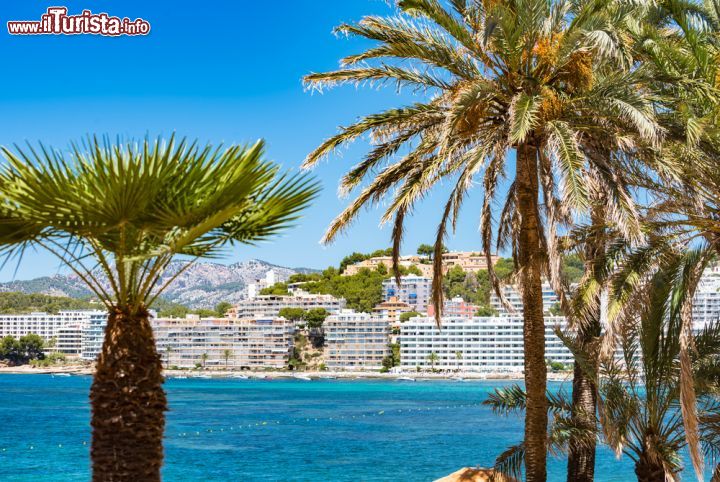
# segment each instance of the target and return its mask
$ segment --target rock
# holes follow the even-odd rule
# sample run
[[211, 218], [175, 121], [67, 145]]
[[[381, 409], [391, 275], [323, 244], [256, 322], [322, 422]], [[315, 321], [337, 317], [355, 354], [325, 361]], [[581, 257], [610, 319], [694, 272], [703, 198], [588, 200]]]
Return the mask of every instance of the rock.
[[496, 473], [493, 469], [473, 468], [465, 467], [445, 477], [436, 480], [435, 482], [518, 482], [513, 478], [507, 477], [499, 473]]

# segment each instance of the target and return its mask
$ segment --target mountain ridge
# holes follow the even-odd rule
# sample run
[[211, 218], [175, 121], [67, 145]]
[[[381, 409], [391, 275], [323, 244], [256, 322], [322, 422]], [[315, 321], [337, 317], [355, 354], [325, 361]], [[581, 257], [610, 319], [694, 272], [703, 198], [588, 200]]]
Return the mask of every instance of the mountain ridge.
[[[317, 270], [302, 267], [292, 268], [281, 266], [263, 260], [251, 259], [246, 261], [236, 262], [228, 265], [206, 261], [196, 262], [172, 281], [161, 297], [167, 300], [185, 305], [191, 308], [211, 308], [221, 301], [235, 303], [247, 298], [247, 285], [263, 277], [270, 269], [275, 270], [282, 276], [288, 276], [295, 273], [309, 273]], [[17, 280], [0, 283], [0, 292], [8, 292], [35, 293], [76, 298], [92, 297], [92, 293], [75, 273], [39, 277], [27, 280]], [[161, 286], [181, 269], [186, 263], [178, 260], [171, 263], [160, 281]], [[107, 283], [102, 274], [97, 274], [103, 285]]]

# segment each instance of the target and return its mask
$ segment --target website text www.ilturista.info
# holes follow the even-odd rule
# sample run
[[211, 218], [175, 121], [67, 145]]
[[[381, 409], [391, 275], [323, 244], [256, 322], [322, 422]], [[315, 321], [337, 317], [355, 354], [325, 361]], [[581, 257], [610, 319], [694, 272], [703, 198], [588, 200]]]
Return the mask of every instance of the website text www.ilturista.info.
[[67, 7], [49, 7], [41, 17], [39, 21], [7, 21], [8, 33], [12, 35], [69, 35], [88, 34], [109, 36], [136, 35], [147, 35], [150, 31], [150, 23], [142, 18], [133, 19], [110, 16], [106, 13], [93, 13], [89, 10], [83, 10], [79, 15], [68, 15]]

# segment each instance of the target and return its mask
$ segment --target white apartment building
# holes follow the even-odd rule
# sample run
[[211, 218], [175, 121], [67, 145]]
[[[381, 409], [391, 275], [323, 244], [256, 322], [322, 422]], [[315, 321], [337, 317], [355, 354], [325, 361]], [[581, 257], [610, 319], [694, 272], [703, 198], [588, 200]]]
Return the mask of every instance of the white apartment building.
[[308, 310], [314, 308], [323, 308], [332, 313], [333, 313], [345, 308], [346, 302], [344, 298], [335, 298], [334, 296], [325, 294], [313, 294], [305, 292], [301, 290], [296, 290], [292, 295], [259, 295], [252, 299], [243, 300], [232, 308], [228, 313], [229, 318], [240, 318], [273, 317], [278, 316], [280, 309], [285, 308], [300, 308], [304, 310]]
[[105, 335], [105, 329], [107, 325], [107, 313], [103, 312], [96, 312], [91, 314], [88, 321], [84, 326], [82, 332], [81, 352], [80, 357], [86, 360], [95, 360], [101, 351]]
[[258, 279], [253, 283], [249, 283], [247, 286], [247, 298], [250, 299], [257, 297], [262, 289], [272, 286], [278, 283], [288, 281], [289, 275], [281, 273], [274, 269], [270, 269], [265, 274], [263, 278]]
[[[523, 310], [522, 298], [517, 288], [513, 285], [503, 285], [503, 293], [509, 303], [514, 309], [514, 313], [509, 312], [494, 291], [491, 292], [490, 305], [501, 315], [512, 315], [521, 314]], [[553, 290], [548, 282], [542, 282], [542, 294], [544, 311], [546, 314], [550, 312], [550, 308], [554, 305], [559, 302], [558, 296]]]
[[710, 323], [720, 319], [720, 267], [716, 266], [705, 271], [698, 285], [693, 301], [693, 329], [700, 330]]
[[62, 311], [56, 314], [50, 314], [42, 312], [37, 312], [28, 314], [14, 315], [0, 314], [0, 337], [11, 336], [18, 338], [30, 334], [37, 334], [46, 341], [55, 340], [55, 350], [70, 356], [77, 356], [81, 355], [83, 331], [93, 317], [107, 320], [107, 312], [95, 310], [93, 311]]
[[332, 370], [345, 370], [362, 369], [379, 370], [382, 366], [382, 359], [390, 354], [388, 345], [389, 325], [387, 320], [380, 317], [351, 310], [342, 310], [337, 313], [328, 317], [324, 322], [326, 366]]
[[176, 366], [182, 368], [191, 368], [199, 364], [208, 367], [249, 368], [271, 368], [280, 369], [286, 367], [293, 346], [294, 324], [281, 318], [236, 319], [224, 318], [201, 318], [196, 315], [189, 315], [185, 318], [159, 318], [151, 321], [159, 353], [167, 366]]
[[386, 302], [394, 297], [401, 302], [408, 304], [412, 310], [421, 313], [427, 313], [428, 306], [431, 301], [432, 280], [430, 278], [412, 275], [402, 276], [400, 282], [400, 286], [397, 285], [395, 279], [391, 278], [383, 281], [383, 297]]
[[[452, 317], [442, 318], [442, 329], [438, 330], [435, 319], [430, 317], [415, 317], [401, 325], [401, 333], [399, 337], [401, 366], [404, 371], [414, 371], [418, 367], [429, 370], [432, 366], [431, 353], [435, 354], [437, 359], [434, 363], [435, 369], [475, 372], [523, 372], [523, 316], [498, 316], [496, 317], [476, 317], [472, 318]], [[565, 317], [545, 317], [546, 331], [546, 359], [568, 364], [573, 362], [573, 356], [553, 331], [557, 325], [563, 330], [566, 325]]]

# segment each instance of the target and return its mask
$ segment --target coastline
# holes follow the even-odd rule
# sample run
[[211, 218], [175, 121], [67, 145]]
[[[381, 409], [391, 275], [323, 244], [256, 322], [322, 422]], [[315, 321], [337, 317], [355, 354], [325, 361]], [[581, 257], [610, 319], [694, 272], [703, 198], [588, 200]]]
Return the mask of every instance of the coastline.
[[[400, 378], [404, 379], [425, 380], [474, 380], [523, 381], [523, 373], [478, 372], [431, 373], [427, 372], [381, 373], [377, 371], [320, 371], [224, 370], [213, 369], [207, 370], [188, 369], [186, 370], [164, 370], [165, 378], [240, 378], [261, 379], [296, 379], [300, 377], [314, 379], [379, 379], [396, 380]], [[33, 367], [29, 365], [11, 367], [0, 367], [0, 374], [19, 374], [72, 375], [92, 375], [94, 371], [94, 366], [68, 365], [49, 367]], [[567, 381], [572, 379], [572, 372], [548, 372], [548, 381]]]

